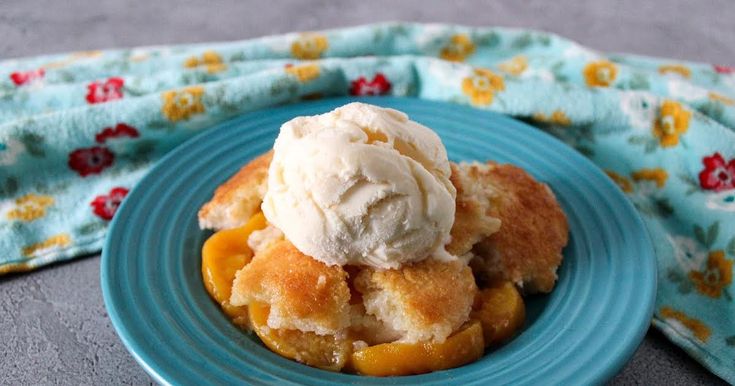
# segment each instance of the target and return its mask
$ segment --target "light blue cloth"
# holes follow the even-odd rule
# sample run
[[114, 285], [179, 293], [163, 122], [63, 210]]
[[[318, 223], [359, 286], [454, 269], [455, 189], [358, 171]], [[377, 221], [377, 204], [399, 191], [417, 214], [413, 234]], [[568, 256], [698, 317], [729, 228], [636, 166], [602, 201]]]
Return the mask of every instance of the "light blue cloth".
[[732, 273], [735, 245], [735, 69], [714, 65], [599, 53], [553, 35], [533, 31], [439, 25], [381, 24], [314, 33], [284, 35], [238, 42], [77, 53], [0, 61], [0, 250], [0, 273], [29, 269], [100, 250], [108, 223], [120, 201], [158, 158], [189, 137], [235, 115], [273, 105], [331, 95], [370, 94], [406, 96], [468, 104], [522, 118], [550, 132], [590, 158], [618, 183], [641, 213], [653, 239], [659, 264], [659, 286], [654, 325], [720, 377], [735, 383], [735, 307], [733, 303]]

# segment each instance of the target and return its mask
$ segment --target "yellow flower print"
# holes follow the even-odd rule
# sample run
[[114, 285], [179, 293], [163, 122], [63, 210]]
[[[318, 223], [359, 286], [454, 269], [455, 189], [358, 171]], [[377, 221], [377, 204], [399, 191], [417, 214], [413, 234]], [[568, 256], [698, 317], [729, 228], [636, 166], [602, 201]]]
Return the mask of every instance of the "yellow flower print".
[[554, 110], [551, 115], [547, 115], [543, 113], [537, 113], [533, 114], [532, 118], [536, 121], [544, 123], [550, 123], [559, 125], [563, 126], [567, 126], [571, 125], [571, 121], [567, 115], [563, 111], [559, 110]]
[[687, 67], [682, 65], [674, 64], [669, 65], [663, 65], [658, 68], [658, 72], [662, 74], [677, 74], [685, 78], [691, 78], [691, 70]]
[[300, 65], [292, 66], [287, 66], [285, 69], [286, 72], [296, 77], [301, 83], [305, 83], [314, 80], [320, 76], [320, 67], [316, 64], [304, 64]]
[[658, 188], [663, 188], [665, 185], [668, 177], [668, 173], [664, 169], [660, 168], [645, 168], [636, 171], [631, 174], [633, 180], [637, 182], [642, 180], [655, 182]]
[[684, 108], [680, 103], [669, 100], [665, 100], [660, 108], [658, 119], [654, 122], [653, 133], [654, 137], [658, 138], [659, 142], [662, 147], [672, 147], [678, 145], [680, 135], [684, 134], [688, 129], [691, 112]]
[[189, 119], [192, 115], [206, 112], [201, 99], [204, 93], [204, 88], [200, 86], [194, 86], [176, 90], [171, 90], [161, 93], [163, 102], [162, 112], [169, 120], [174, 122]]
[[719, 298], [726, 287], [730, 285], [732, 281], [733, 261], [725, 258], [724, 251], [719, 250], [710, 252], [708, 256], [706, 268], [702, 271], [689, 271], [689, 277], [694, 283], [699, 292], [707, 296], [714, 298]]
[[609, 61], [605, 60], [590, 62], [584, 67], [583, 72], [587, 85], [595, 87], [606, 87], [611, 85], [617, 76], [617, 69], [616, 65]]
[[522, 55], [519, 55], [499, 64], [498, 67], [500, 70], [511, 75], [518, 76], [522, 74], [526, 70], [528, 66], [528, 62], [526, 56]]
[[6, 274], [12, 272], [21, 272], [33, 270], [34, 266], [28, 263], [28, 261], [23, 262], [15, 263], [7, 263], [0, 266], [0, 275]]
[[469, 56], [474, 53], [476, 48], [470, 37], [466, 34], [455, 34], [450, 39], [449, 43], [440, 50], [440, 58], [450, 61], [462, 62]]
[[708, 97], [710, 100], [719, 102], [723, 104], [731, 106], [735, 105], [735, 99], [733, 99], [721, 94], [713, 92], [709, 92]]
[[505, 86], [503, 78], [490, 70], [481, 68], [473, 69], [473, 75], [463, 79], [462, 86], [463, 92], [469, 97], [472, 104], [480, 106], [490, 105], [496, 92], [504, 90]]
[[99, 50], [88, 50], [86, 51], [81, 51], [75, 52], [71, 54], [71, 57], [76, 58], [82, 59], [87, 58], [92, 58], [101, 57], [104, 53], [103, 51]]
[[623, 192], [629, 193], [633, 191], [633, 185], [631, 181], [626, 177], [615, 172], [611, 170], [605, 170], [605, 172], [608, 176], [610, 178], [618, 185]]
[[184, 62], [183, 66], [186, 68], [196, 68], [198, 65], [199, 67], [199, 58], [195, 57], [197, 56], [193, 56], [188, 58], [184, 61]]
[[134, 51], [128, 58], [129, 61], [136, 62], [140, 62], [148, 60], [150, 58], [150, 54], [148, 52], [144, 51]]
[[52, 236], [41, 242], [32, 244], [22, 248], [22, 254], [27, 257], [40, 254], [51, 250], [56, 248], [60, 248], [68, 246], [71, 242], [71, 238], [67, 233], [63, 233]]
[[67, 59], [63, 59], [63, 60], [54, 61], [46, 63], [42, 66], [43, 68], [48, 69], [57, 69], [65, 67], [73, 62], [73, 61]]
[[75, 52], [71, 54], [67, 57], [63, 59], [47, 63], [42, 66], [44, 68], [51, 69], [62, 68], [77, 61], [81, 59], [85, 59], [94, 58], [102, 56], [105, 52], [98, 50], [92, 51], [83, 51]]
[[315, 33], [303, 33], [291, 44], [291, 53], [294, 58], [305, 60], [311, 60], [319, 58], [325, 50], [327, 50], [329, 45], [327, 37], [321, 34]]
[[663, 318], [676, 320], [692, 332], [697, 339], [703, 342], [707, 342], [711, 334], [710, 328], [702, 322], [696, 319], [690, 317], [685, 314], [670, 307], [662, 307], [659, 312]]
[[193, 56], [186, 59], [184, 63], [184, 67], [189, 68], [196, 68], [201, 66], [206, 68], [207, 72], [212, 73], [220, 72], [226, 69], [228, 67], [224, 63], [220, 55], [214, 51], [209, 50], [203, 53], [201, 57]]
[[54, 197], [44, 195], [28, 194], [15, 200], [15, 207], [6, 213], [6, 217], [10, 220], [19, 220], [29, 222], [43, 217], [46, 213], [46, 208], [54, 204]]

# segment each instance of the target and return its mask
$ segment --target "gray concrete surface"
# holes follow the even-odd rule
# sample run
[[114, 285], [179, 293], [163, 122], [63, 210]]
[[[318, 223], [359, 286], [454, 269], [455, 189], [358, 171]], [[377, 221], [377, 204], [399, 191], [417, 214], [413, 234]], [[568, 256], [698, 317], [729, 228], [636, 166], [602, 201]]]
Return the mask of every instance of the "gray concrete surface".
[[[386, 20], [441, 21], [475, 25], [493, 25], [538, 28], [558, 33], [600, 50], [635, 53], [735, 65], [735, 4], [732, 0], [690, 1], [683, 0], [565, 1], [428, 1], [424, 0], [392, 1], [306, 1], [170, 0], [125, 1], [115, 0], [0, 0], [0, 57], [5, 58], [77, 50], [143, 45], [241, 39], [273, 33], [335, 27]], [[148, 384], [152, 381], [128, 354], [115, 334], [103, 305], [99, 284], [99, 256], [93, 256], [31, 273], [0, 278], [0, 385], [57, 384], [71, 385]], [[708, 385], [724, 383], [705, 370], [657, 332], [651, 330], [631, 361], [611, 383], [615, 385]]]

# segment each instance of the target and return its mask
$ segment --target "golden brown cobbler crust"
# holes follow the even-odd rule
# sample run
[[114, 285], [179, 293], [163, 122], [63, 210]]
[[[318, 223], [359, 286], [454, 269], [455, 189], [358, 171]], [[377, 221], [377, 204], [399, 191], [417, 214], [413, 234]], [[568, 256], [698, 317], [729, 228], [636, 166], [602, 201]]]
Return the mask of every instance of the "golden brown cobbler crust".
[[315, 332], [322, 335], [338, 333], [349, 325], [350, 313], [349, 305], [350, 293], [347, 283], [347, 273], [339, 266], [328, 266], [302, 253], [288, 241], [284, 240], [273, 244], [254, 257], [252, 261], [237, 273], [233, 285], [231, 301], [232, 305], [246, 305], [253, 301], [268, 303], [271, 307], [268, 325], [273, 328], [288, 328]]
[[450, 179], [457, 192], [455, 208], [455, 221], [450, 232], [451, 242], [445, 247], [449, 253], [457, 256], [461, 256], [469, 252], [476, 243], [496, 232], [501, 226], [501, 221], [491, 215], [492, 202], [496, 195], [491, 186], [477, 183], [480, 172], [478, 168], [450, 163], [452, 172]]
[[548, 292], [552, 290], [557, 278], [556, 271], [562, 259], [562, 250], [568, 240], [568, 226], [566, 217], [551, 190], [544, 184], [537, 181], [522, 169], [513, 165], [488, 162], [486, 166], [467, 165], [478, 169], [473, 173], [477, 176], [476, 183], [493, 185], [498, 195], [490, 212], [492, 216], [500, 219], [502, 223], [499, 231], [485, 238], [472, 248], [477, 258], [470, 264], [490, 279], [510, 280], [518, 285], [525, 293]]
[[[513, 281], [526, 293], [549, 292], [556, 282], [556, 270], [562, 259], [561, 250], [567, 244], [568, 228], [566, 218], [550, 189], [516, 166], [489, 162], [485, 164], [451, 164], [452, 170], [451, 180], [457, 191], [455, 223], [451, 231], [452, 238], [446, 249], [452, 254], [461, 255], [471, 251], [477, 256], [470, 262], [475, 272], [492, 279], [504, 279]], [[204, 205], [199, 212], [200, 223], [204, 227], [219, 229], [231, 228], [241, 225], [258, 210], [266, 187], [268, 168], [273, 155], [271, 151], [253, 160], [217, 189], [211, 201]]]
[[420, 262], [405, 266], [399, 269], [381, 270], [365, 268], [359, 273], [353, 284], [362, 295], [368, 313], [374, 314], [382, 321], [396, 330], [404, 333], [403, 341], [425, 341], [429, 340], [442, 341], [465, 322], [468, 318], [477, 288], [470, 268], [460, 261], [443, 262], [432, 259], [427, 259]]
[[237, 173], [216, 189], [211, 200], [202, 206], [198, 214], [200, 227], [216, 230], [234, 228], [242, 225], [251, 217], [260, 210], [260, 206], [267, 184], [268, 169], [273, 155], [272, 150], [254, 159], [241, 168]]

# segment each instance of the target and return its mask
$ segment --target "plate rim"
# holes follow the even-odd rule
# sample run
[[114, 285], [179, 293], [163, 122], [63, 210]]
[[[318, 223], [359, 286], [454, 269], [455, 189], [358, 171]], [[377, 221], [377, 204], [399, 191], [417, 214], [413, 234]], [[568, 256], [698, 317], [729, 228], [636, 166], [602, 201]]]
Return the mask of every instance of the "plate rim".
[[[575, 150], [551, 135], [520, 120], [488, 110], [480, 110], [468, 106], [414, 98], [396, 97], [364, 98], [339, 97], [309, 101], [305, 101], [258, 110], [240, 115], [219, 123], [187, 140], [162, 156], [133, 188], [131, 193], [143, 186], [143, 182], [153, 178], [165, 168], [166, 164], [181, 156], [186, 150], [218, 130], [234, 126], [246, 121], [252, 116], [274, 111], [286, 110], [303, 105], [338, 105], [358, 101], [380, 105], [400, 103], [415, 103], [462, 109], [472, 113], [487, 114], [497, 120], [518, 126], [522, 126], [547, 140], [558, 142], [568, 149], [573, 158], [581, 159], [597, 173], [604, 173], [598, 166]], [[646, 251], [641, 251], [641, 255], [647, 255], [649, 279], [648, 294], [645, 298], [646, 306], [640, 324], [629, 330], [634, 332], [617, 358], [592, 380], [598, 382], [610, 379], [628, 362], [640, 344], [647, 330], [654, 311], [657, 285], [657, 268], [654, 248], [649, 231], [638, 212], [627, 198], [617, 188], [608, 178], [605, 193], [613, 191], [622, 198], [621, 202], [633, 216], [630, 220], [643, 230], [641, 243], [646, 245]], [[161, 384], [172, 384], [155, 369], [156, 363], [148, 363], [145, 355], [131, 336], [123, 317], [115, 307], [116, 302], [114, 292], [108, 277], [111, 267], [110, 245], [118, 229], [123, 227], [118, 220], [124, 216], [115, 216], [109, 225], [102, 252], [100, 278], [105, 308], [110, 318], [111, 323], [127, 350], [148, 374]], [[121, 213], [127, 211], [128, 206], [132, 206], [131, 200], [124, 200], [117, 212]]]

